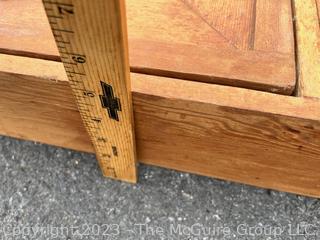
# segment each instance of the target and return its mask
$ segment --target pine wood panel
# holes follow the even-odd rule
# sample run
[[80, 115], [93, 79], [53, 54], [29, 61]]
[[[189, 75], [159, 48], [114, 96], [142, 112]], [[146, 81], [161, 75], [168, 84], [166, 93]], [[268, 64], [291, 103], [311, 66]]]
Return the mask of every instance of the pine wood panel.
[[297, 36], [297, 41], [298, 49], [297, 47], [298, 61], [299, 68], [298, 66], [299, 77], [297, 93], [298, 96], [309, 97], [320, 97], [320, 18], [319, 20], [320, 14], [319, 13], [320, 1], [308, 0], [295, 0], [295, 8]]
[[89, 137], [82, 123], [80, 115], [78, 111], [62, 64], [58, 62], [48, 61], [30, 58], [20, 57], [0, 54], [0, 63], [1, 67], [0, 80], [0, 88], [4, 91], [0, 100], [0, 110], [1, 114], [0, 123], [0, 133], [24, 139], [31, 139], [42, 142], [47, 143], [55, 139], [60, 139], [57, 144], [52, 145], [63, 145], [67, 148], [73, 148], [77, 145], [82, 151], [93, 152], [94, 150]]
[[[253, 49], [260, 51], [273, 52], [294, 53], [294, 40], [292, 30], [292, 11], [291, 0], [257, 0], [256, 3], [255, 35], [255, 39], [253, 45]], [[285, 33], [285, 29], [290, 30]]]
[[0, 52], [42, 58], [59, 61], [60, 57], [51, 32], [50, 27], [43, 8], [41, 0], [32, 1], [28, 0], [10, 0], [6, 1], [0, 1]]
[[[272, 1], [262, 0], [223, 0], [218, 1], [214, 0], [157, 0], [153, 1], [127, 0], [127, 6], [131, 71], [135, 72], [193, 80], [255, 89], [283, 94], [291, 94], [295, 86], [295, 63], [293, 47], [293, 28], [291, 12], [291, 5], [289, 0]], [[49, 31], [45, 26], [45, 20], [40, 0], [10, 0], [0, 2], [0, 13], [5, 17], [1, 20], [0, 35], [0, 48], [2, 52], [41, 57], [47, 59], [56, 59], [58, 55]], [[14, 41], [10, 41], [14, 33], [16, 33]], [[16, 13], [7, 15], [7, 11]], [[32, 39], [37, 39], [36, 45]], [[38, 26], [39, 21], [44, 24]], [[9, 17], [14, 15], [20, 18]]]
[[[258, 186], [320, 197], [320, 103], [318, 99], [299, 98], [283, 96], [243, 89], [139, 74], [131, 74], [132, 80], [133, 98], [136, 127], [138, 159], [143, 163], [250, 184]], [[56, 62], [0, 54], [0, 90], [2, 94], [0, 100], [0, 133], [25, 139], [34, 140], [84, 151], [94, 151], [82, 124], [79, 114], [71, 96], [71, 91], [61, 64]]]
[[194, 15], [198, 17], [212, 29], [210, 30], [218, 34], [207, 44], [211, 44], [218, 39], [224, 40], [229, 46], [227, 47], [242, 49], [248, 49], [249, 47], [252, 36], [250, 35], [254, 34], [253, 26], [255, 15], [256, 1], [246, 0], [230, 1], [196, 0], [181, 0], [185, 5]]

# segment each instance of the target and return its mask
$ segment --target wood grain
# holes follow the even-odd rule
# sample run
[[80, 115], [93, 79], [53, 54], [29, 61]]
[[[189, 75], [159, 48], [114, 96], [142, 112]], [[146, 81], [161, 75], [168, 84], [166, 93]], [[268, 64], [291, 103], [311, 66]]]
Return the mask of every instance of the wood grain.
[[[131, 72], [144, 73], [218, 84], [236, 86], [283, 94], [291, 94], [294, 90], [296, 81], [293, 45], [293, 26], [289, 0], [272, 1], [262, 0], [192, 0], [159, 0], [149, 1], [127, 0], [127, 7]], [[38, 26], [37, 22], [45, 22], [44, 14], [39, 12], [41, 7], [40, 0], [12, 0], [8, 1], [0, 1], [0, 9], [8, 9], [12, 3], [16, 16], [23, 16], [18, 20], [8, 17], [4, 10], [1, 28], [6, 30], [0, 33], [0, 47], [3, 52], [51, 59], [51, 53], [55, 51], [57, 58], [58, 54], [48, 29]], [[13, 43], [8, 40], [18, 27], [28, 29], [31, 36], [26, 36], [22, 33], [16, 37]], [[32, 38], [37, 39], [42, 43], [33, 47]], [[26, 9], [39, 9], [30, 16], [30, 11]], [[25, 19], [26, 23], [20, 23]], [[48, 50], [43, 50], [44, 46]]]
[[292, 19], [292, 9], [291, 0], [257, 0], [256, 7], [255, 32], [254, 49], [260, 51], [271, 52], [294, 53], [294, 39]]
[[229, 45], [228, 47], [241, 49], [246, 50], [249, 48], [251, 34], [253, 34], [253, 23], [255, 20], [255, 12], [256, 10], [255, 1], [249, 0], [228, 1], [200, 0], [181, 0], [191, 11], [205, 22], [211, 29], [219, 35], [214, 38], [218, 39], [220, 38], [225, 40], [225, 42]]
[[59, 61], [60, 57], [52, 35], [48, 21], [46, 20], [46, 15], [44, 9], [43, 9], [41, 0], [33, 1], [10, 0], [6, 1], [1, 0], [0, 3], [0, 52], [5, 53], [41, 58]]
[[[132, 83], [138, 157], [140, 162], [163, 167], [274, 189], [319, 197], [320, 193], [320, 119], [320, 103], [318, 99], [299, 98], [278, 95], [231, 87], [200, 83], [131, 73]], [[63, 72], [63, 66], [59, 63], [37, 59], [5, 55], [0, 55], [0, 90], [3, 94], [0, 100], [0, 133], [20, 138], [38, 141], [84, 151], [93, 151], [75, 104], [70, 96], [71, 89]], [[34, 66], [30, 70], [27, 66]], [[51, 75], [48, 69], [52, 69]]]
[[[22, 139], [32, 139], [39, 142], [49, 143], [55, 139], [60, 139], [58, 145], [74, 149], [74, 146], [78, 146], [81, 151], [94, 152], [94, 150], [87, 132], [84, 127], [79, 113], [74, 101], [69, 83], [53, 80], [50, 75], [47, 79], [42, 79], [38, 76], [22, 75], [2, 72], [0, 79], [1, 90], [6, 90], [7, 92], [3, 93], [0, 102], [0, 110], [1, 114], [0, 127], [1, 134], [12, 136]], [[42, 69], [46, 69], [47, 65], [40, 63]], [[59, 70], [63, 66], [59, 66]], [[11, 89], [9, 94], [8, 89]]]
[[299, 77], [297, 95], [305, 97], [320, 97], [320, 27], [319, 22], [320, 22], [318, 9], [319, 5], [319, 1], [311, 0], [294, 0], [295, 8], [297, 36], [297, 46], [298, 61], [299, 69], [298, 67]]

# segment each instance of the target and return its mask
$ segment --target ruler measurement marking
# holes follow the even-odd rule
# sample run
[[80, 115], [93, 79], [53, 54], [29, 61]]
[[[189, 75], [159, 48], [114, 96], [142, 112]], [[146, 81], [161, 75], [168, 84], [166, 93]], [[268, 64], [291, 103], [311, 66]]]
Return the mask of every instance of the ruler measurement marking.
[[50, 18], [55, 18], [62, 19], [63, 17], [55, 15], [47, 15], [49, 19]]
[[64, 41], [56, 40], [57, 44], [58, 43], [70, 44], [70, 42], [66, 41]]
[[[128, 139], [126, 131], [133, 137], [132, 122], [132, 113], [131, 102], [128, 102], [126, 88], [125, 71], [129, 72], [129, 67], [123, 64], [128, 62], [123, 59], [127, 53], [122, 44], [123, 39], [118, 39], [119, 32], [123, 26], [119, 22], [124, 21], [119, 11], [124, 11], [124, 0], [97, 0], [93, 1], [77, 0], [67, 0], [53, 1], [43, 0], [50, 25], [58, 47], [62, 61], [77, 103], [78, 108], [91, 140], [96, 149], [97, 156], [104, 175], [132, 182], [136, 181], [134, 146], [134, 138]], [[94, 49], [103, 49], [93, 53], [99, 55], [96, 60], [92, 55], [88, 60], [85, 54]], [[107, 84], [107, 88], [101, 87], [101, 82]], [[92, 36], [100, 40], [94, 42]], [[97, 23], [94, 19], [100, 19], [101, 22]], [[101, 4], [105, 4], [105, 8], [101, 8]], [[81, 29], [87, 33], [82, 34]], [[75, 22], [77, 22], [77, 28], [75, 28]], [[106, 68], [106, 72], [100, 68]], [[95, 28], [99, 23], [101, 26]], [[122, 100], [124, 105], [122, 110]], [[83, 53], [74, 53], [79, 51]], [[87, 11], [84, 9], [92, 9]]]
[[65, 51], [64, 52], [60, 52], [62, 55], [65, 54], [69, 56], [71, 55], [76, 56], [85, 57], [85, 55], [71, 52]]
[[78, 53], [71, 52], [65, 51], [67, 52], [63, 52], [61, 53], [66, 54], [70, 56], [71, 55], [75, 56], [86, 57], [85, 55]]
[[77, 65], [77, 63], [71, 62], [63, 62], [64, 64]]
[[63, 32], [70, 33], [74, 33], [74, 31], [67, 29], [66, 29], [52, 28], [52, 31]]
[[53, 33], [53, 36], [56, 37], [62, 37], [62, 35], [60, 34]]
[[[72, 70], [74, 69], [70, 66], [66, 66], [63, 68], [72, 69]], [[62, 58], [66, 59], [66, 57], [60, 56]]]
[[[70, 74], [81, 75], [85, 76], [87, 74], [77, 72], [67, 71], [66, 72]], [[76, 65], [76, 64], [75, 63], [75, 65]]]
[[59, 2], [44, 1], [42, 2], [44, 3], [56, 5], [67, 6], [73, 7], [73, 4], [71, 4]]
[[[83, 82], [76, 80], [74, 80], [74, 79], [70, 81], [70, 84], [73, 84], [74, 86], [78, 86], [80, 82], [81, 83]], [[73, 77], [72, 74], [71, 77]]]

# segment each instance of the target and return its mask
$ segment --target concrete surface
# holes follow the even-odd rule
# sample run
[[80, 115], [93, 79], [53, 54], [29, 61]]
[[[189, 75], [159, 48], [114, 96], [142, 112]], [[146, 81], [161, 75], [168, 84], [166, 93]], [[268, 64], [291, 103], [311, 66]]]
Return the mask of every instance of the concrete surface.
[[140, 166], [140, 180], [138, 185], [131, 185], [103, 178], [93, 155], [72, 151], [65, 149], [0, 136], [0, 240], [7, 239], [198, 239], [320, 239], [320, 200], [242, 185], [154, 167]]

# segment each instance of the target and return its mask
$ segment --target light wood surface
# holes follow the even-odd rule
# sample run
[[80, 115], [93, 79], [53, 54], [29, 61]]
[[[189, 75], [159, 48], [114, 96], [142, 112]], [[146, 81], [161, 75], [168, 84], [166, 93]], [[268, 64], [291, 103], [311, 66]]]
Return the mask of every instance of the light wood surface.
[[0, 1], [0, 52], [5, 53], [28, 56], [53, 60], [60, 61], [60, 57], [56, 46], [53, 37], [45, 12], [43, 8], [41, 0], [22, 0], [24, 1], [16, 0], [11, 0], [7, 1]]
[[281, 1], [283, 0], [256, 0], [256, 11], [255, 30], [254, 49], [258, 51], [271, 52], [294, 53], [294, 48], [292, 14], [292, 10], [291, 1], [289, 0]]
[[[293, 29], [291, 7], [291, 0], [195, 0], [157, 0], [153, 1], [135, 0], [127, 0], [127, 6], [131, 71], [135, 72], [163, 76], [256, 89], [283, 94], [291, 94], [295, 87], [295, 69]], [[40, 0], [11, 0], [9, 1], [0, 1], [0, 13], [2, 17], [0, 24], [0, 51], [7, 53], [21, 54], [49, 59], [56, 59], [58, 54], [45, 19]], [[14, 16], [22, 16], [18, 18]]]
[[[320, 197], [320, 100], [284, 96], [237, 88], [138, 74], [131, 74], [132, 84], [138, 157], [140, 162], [153, 165], [269, 188]], [[0, 133], [24, 139], [33, 140], [84, 151], [94, 151], [83, 126], [77, 109], [70, 95], [71, 90], [60, 63], [36, 59], [5, 55], [0, 55], [0, 90], [2, 94], [0, 101]]]
[[295, 0], [295, 8], [297, 36], [297, 44], [298, 63], [299, 81], [297, 95], [305, 97], [320, 97], [320, 18], [320, 1], [310, 0]]
[[43, 4], [65, 68], [76, 104], [86, 129], [93, 144], [100, 167], [104, 176], [133, 183], [137, 183], [137, 168], [133, 116], [130, 73], [128, 49], [125, 4], [124, 0], [97, 0], [93, 1], [81, 0], [61, 0], [57, 1], [43, 0]]

